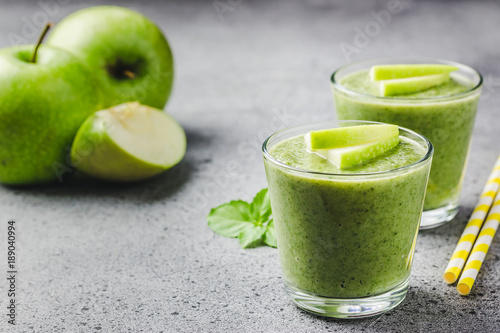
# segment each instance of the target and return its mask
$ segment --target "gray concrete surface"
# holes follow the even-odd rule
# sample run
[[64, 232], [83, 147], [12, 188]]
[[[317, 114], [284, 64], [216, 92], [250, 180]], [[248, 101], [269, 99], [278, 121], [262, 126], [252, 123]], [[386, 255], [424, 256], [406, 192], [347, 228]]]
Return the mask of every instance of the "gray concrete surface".
[[[461, 297], [441, 280], [441, 275], [499, 152], [500, 57], [497, 49], [500, 44], [500, 3], [492, 1], [402, 1], [403, 10], [374, 32], [367, 42], [360, 44], [352, 60], [393, 55], [426, 55], [455, 60], [479, 68], [487, 80], [477, 119], [459, 215], [451, 224], [420, 234], [409, 293], [403, 305], [384, 315], [364, 320], [344, 321], [321, 318], [300, 311], [288, 301], [282, 289], [277, 251], [270, 248], [240, 249], [236, 240], [218, 236], [207, 227], [205, 218], [211, 207], [238, 198], [248, 200], [266, 184], [259, 148], [265, 136], [278, 128], [300, 123], [335, 118], [328, 79], [332, 71], [349, 61], [339, 48], [342, 42], [354, 45], [357, 28], [363, 29], [377, 21], [371, 13], [386, 9], [387, 1], [332, 1], [324, 0], [290, 1], [196, 1], [121, 2], [126, 6], [141, 11], [157, 22], [165, 32], [175, 53], [176, 77], [174, 92], [166, 109], [182, 123], [188, 134], [188, 152], [182, 163], [162, 176], [140, 184], [120, 186], [84, 181], [72, 181], [41, 187], [17, 189], [0, 187], [0, 267], [6, 272], [6, 223], [9, 218], [17, 220], [18, 230], [18, 325], [14, 328], [6, 324], [7, 284], [3, 277], [0, 286], [0, 332], [433, 332], [500, 332], [500, 280], [499, 239], [495, 240], [470, 297]], [[9, 33], [20, 34], [26, 21], [41, 16], [39, 2], [1, 0], [0, 5], [0, 47], [10, 46]], [[73, 0], [56, 6], [49, 16], [56, 22], [72, 11], [102, 2], [80, 2]], [[235, 168], [237, 173], [228, 172], [228, 166]]]

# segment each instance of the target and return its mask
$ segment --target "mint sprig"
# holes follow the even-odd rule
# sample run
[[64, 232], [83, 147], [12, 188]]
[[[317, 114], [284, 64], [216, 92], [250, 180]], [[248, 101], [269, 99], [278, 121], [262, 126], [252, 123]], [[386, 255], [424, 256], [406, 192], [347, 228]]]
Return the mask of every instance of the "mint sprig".
[[268, 189], [263, 189], [256, 195], [251, 203], [240, 200], [234, 201], [224, 204], [212, 209], [207, 217], [209, 227], [215, 232], [225, 237], [238, 238], [241, 248], [251, 248], [263, 245], [267, 245], [271, 247], [277, 247], [273, 218], [272, 220], [271, 216], [272, 212], [269, 198]]

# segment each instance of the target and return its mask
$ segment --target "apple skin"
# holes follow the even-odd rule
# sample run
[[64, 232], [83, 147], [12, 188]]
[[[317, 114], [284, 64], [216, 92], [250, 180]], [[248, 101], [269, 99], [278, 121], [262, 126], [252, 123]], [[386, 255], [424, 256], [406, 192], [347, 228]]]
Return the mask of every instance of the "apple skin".
[[[77, 11], [68, 16], [55, 26], [46, 43], [69, 51], [80, 57], [87, 63], [98, 79], [105, 97], [104, 108], [130, 101], [138, 101], [142, 104], [161, 109], [165, 107], [172, 88], [174, 73], [172, 52], [166, 39], [158, 27], [151, 21], [141, 14], [132, 10], [117, 6], [96, 6]], [[126, 76], [133, 72], [133, 77]]]
[[92, 113], [101, 108], [101, 98], [96, 81], [89, 69], [81, 60], [65, 51], [43, 45], [39, 48], [36, 63], [29, 62], [34, 49], [33, 44], [0, 49], [0, 183], [17, 185], [43, 183], [61, 179], [61, 169], [69, 168], [67, 157], [72, 141], [82, 122]]

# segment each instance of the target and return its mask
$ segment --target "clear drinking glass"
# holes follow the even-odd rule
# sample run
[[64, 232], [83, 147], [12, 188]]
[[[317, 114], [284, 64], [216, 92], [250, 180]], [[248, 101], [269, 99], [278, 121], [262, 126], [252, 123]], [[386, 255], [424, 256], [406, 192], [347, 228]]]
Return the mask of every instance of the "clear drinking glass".
[[[481, 74], [469, 66], [449, 61], [431, 58], [419, 57], [404, 57], [376, 59], [349, 64], [334, 72], [331, 79], [338, 119], [352, 119], [376, 121], [399, 125], [413, 130], [423, 135], [431, 141], [435, 150], [424, 206], [421, 229], [437, 227], [453, 219], [458, 212], [459, 200], [477, 108], [483, 82]], [[384, 64], [443, 64], [455, 66], [459, 69], [449, 74], [453, 79], [470, 85], [470, 89], [447, 96], [422, 97], [418, 98], [390, 97], [381, 97], [361, 93], [348, 89], [342, 85], [342, 79], [352, 73], [360, 71], [367, 71], [374, 65]]]
[[375, 173], [341, 174], [313, 172], [292, 167], [274, 158], [270, 153], [273, 147], [284, 140], [315, 130], [374, 123], [359, 121], [331, 121], [294, 127], [275, 133], [264, 142], [262, 149], [278, 243], [279, 254], [286, 293], [296, 305], [305, 310], [320, 315], [343, 318], [350, 318], [376, 315], [397, 306], [406, 296], [424, 198], [433, 152], [432, 144], [424, 137], [410, 130], [400, 128], [400, 135], [412, 140], [422, 147], [425, 154], [415, 163], [399, 168]]

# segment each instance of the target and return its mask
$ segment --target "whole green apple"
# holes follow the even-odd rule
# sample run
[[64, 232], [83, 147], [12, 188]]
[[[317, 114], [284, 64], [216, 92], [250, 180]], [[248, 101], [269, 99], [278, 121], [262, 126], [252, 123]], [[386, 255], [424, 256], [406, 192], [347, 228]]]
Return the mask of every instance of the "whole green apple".
[[73, 53], [85, 60], [100, 82], [104, 95], [104, 108], [130, 101], [138, 101], [143, 104], [162, 109], [166, 104], [172, 88], [173, 78], [173, 57], [168, 43], [163, 34], [155, 24], [143, 15], [127, 8], [115, 6], [97, 6], [78, 11], [63, 19], [53, 30], [47, 41], [47, 45], [53, 45]]
[[1, 49], [0, 52], [0, 182], [13, 185], [41, 183], [61, 179], [61, 172], [69, 167], [68, 158], [71, 143], [82, 122], [92, 113], [101, 108], [101, 97], [97, 87], [97, 83], [90, 70], [79, 58], [65, 51], [44, 45], [40, 46], [35, 62], [30, 62], [35, 48], [32, 44]]

